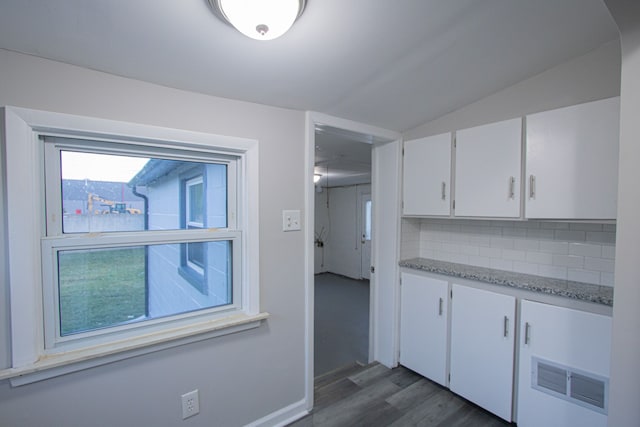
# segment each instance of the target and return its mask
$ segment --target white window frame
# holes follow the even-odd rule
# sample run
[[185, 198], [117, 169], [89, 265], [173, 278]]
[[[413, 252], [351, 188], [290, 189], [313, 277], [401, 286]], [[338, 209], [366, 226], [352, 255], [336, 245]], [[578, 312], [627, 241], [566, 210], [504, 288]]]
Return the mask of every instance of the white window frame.
[[[11, 332], [11, 367], [0, 370], [0, 379], [10, 378], [13, 385], [19, 385], [158, 350], [256, 327], [267, 317], [259, 308], [258, 178], [258, 143], [254, 140], [129, 123], [10, 107], [3, 108], [5, 157], [4, 172], [6, 195]], [[45, 203], [43, 166], [44, 150], [41, 139], [44, 135], [77, 138], [128, 144], [159, 150], [176, 150], [186, 153], [206, 152], [238, 156], [237, 166], [242, 179], [236, 193], [238, 199], [228, 201], [238, 207], [230, 221], [239, 224], [241, 244], [238, 250], [242, 260], [240, 264], [240, 300], [233, 310], [164, 322], [157, 328], [133, 328], [123, 335], [105, 334], [100, 338], [77, 342], [71, 346], [46, 344], [44, 324], [46, 312], [52, 308], [45, 292], [43, 273], [50, 265], [49, 255], [43, 257], [43, 251], [48, 254], [69, 246], [82, 247], [86, 239], [91, 239], [91, 246], [118, 244], [119, 233], [93, 233], [89, 235], [46, 237], [47, 225], [57, 213], [49, 212], [46, 219], [44, 213]], [[157, 238], [158, 242], [179, 241], [187, 230], [176, 230]]]
[[[185, 197], [184, 195], [185, 202], [184, 211], [186, 228], [204, 228], [205, 214], [203, 205], [203, 222], [195, 222], [190, 220], [191, 214], [191, 194], [190, 187], [199, 184], [203, 185], [203, 193], [204, 191], [204, 182], [203, 175], [199, 175], [185, 181]], [[204, 268], [192, 261], [189, 255], [188, 242], [186, 245], [186, 252], [185, 256], [186, 260], [186, 265], [191, 269], [199, 274], [204, 276]], [[206, 205], [206, 199], [203, 200], [205, 207]]]

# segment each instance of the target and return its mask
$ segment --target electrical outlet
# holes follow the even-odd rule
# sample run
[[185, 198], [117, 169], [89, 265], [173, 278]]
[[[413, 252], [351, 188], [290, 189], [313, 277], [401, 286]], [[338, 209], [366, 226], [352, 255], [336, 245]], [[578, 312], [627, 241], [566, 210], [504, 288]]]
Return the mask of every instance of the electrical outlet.
[[282, 210], [283, 220], [283, 231], [296, 231], [301, 230], [300, 217], [300, 210]]
[[184, 420], [199, 413], [199, 393], [197, 389], [196, 389], [181, 396], [182, 404], [182, 416]]

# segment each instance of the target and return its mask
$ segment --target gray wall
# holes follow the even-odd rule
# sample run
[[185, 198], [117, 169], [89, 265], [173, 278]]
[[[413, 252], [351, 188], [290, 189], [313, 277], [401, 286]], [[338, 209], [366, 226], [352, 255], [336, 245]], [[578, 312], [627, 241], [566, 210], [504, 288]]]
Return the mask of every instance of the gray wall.
[[[304, 113], [234, 101], [171, 89], [7, 51], [0, 49], [0, 105], [8, 105], [257, 139], [260, 152], [260, 271], [261, 309], [273, 315], [260, 328], [158, 352], [12, 389], [7, 381], [0, 381], [0, 426], [173, 426], [181, 424], [180, 395], [196, 388], [200, 390], [200, 414], [188, 420], [190, 426], [234, 426], [246, 424], [302, 399], [305, 391], [304, 300], [304, 241], [302, 232], [282, 233], [280, 212], [284, 209], [302, 209], [304, 205]], [[6, 275], [0, 284], [0, 365], [7, 366], [8, 340]], [[0, 267], [6, 265], [5, 247], [0, 245]], [[6, 232], [0, 228], [0, 236], [5, 240]], [[5, 215], [3, 206], [0, 210], [0, 218]]]
[[621, 31], [622, 57], [621, 112], [618, 205], [618, 229], [616, 251], [616, 284], [614, 298], [611, 380], [610, 389], [609, 426], [637, 426], [640, 422], [640, 336], [638, 332], [640, 326], [640, 243], [640, 192], [637, 187], [640, 180], [640, 138], [640, 2], [624, 0], [607, 0], [607, 4]]

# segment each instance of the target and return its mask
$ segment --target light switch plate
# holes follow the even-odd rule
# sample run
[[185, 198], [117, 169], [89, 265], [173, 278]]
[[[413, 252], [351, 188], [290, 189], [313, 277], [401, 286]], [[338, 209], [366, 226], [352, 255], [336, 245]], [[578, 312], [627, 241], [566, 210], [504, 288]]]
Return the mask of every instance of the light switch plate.
[[296, 231], [301, 230], [300, 214], [300, 210], [283, 210], [283, 231]]

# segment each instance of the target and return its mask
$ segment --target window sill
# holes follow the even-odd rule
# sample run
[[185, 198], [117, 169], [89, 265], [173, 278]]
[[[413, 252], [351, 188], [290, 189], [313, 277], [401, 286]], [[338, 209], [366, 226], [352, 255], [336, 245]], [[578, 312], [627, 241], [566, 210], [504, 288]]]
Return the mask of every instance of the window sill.
[[269, 317], [269, 313], [264, 312], [253, 315], [236, 314], [219, 319], [206, 321], [179, 328], [173, 328], [128, 339], [52, 355], [44, 355], [32, 364], [17, 368], [9, 368], [0, 370], [0, 380], [9, 379], [12, 386], [19, 386], [94, 367], [137, 356], [216, 337], [259, 327], [262, 321]]

